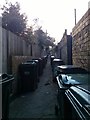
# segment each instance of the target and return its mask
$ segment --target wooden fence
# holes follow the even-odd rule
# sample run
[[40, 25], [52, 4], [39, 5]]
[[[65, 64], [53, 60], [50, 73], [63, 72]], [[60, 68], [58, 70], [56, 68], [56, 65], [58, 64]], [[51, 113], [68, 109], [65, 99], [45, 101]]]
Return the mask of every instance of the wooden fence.
[[31, 44], [25, 41], [23, 38], [16, 35], [11, 32], [6, 30], [2, 28], [2, 39], [0, 43], [3, 45], [1, 45], [2, 49], [2, 53], [1, 51], [2, 55], [2, 72], [5, 72], [3, 73], [8, 72], [6, 73], [11, 72], [12, 62], [12, 56], [30, 56], [35, 57], [35, 56], [39, 57], [39, 49], [38, 42], [32, 42]]

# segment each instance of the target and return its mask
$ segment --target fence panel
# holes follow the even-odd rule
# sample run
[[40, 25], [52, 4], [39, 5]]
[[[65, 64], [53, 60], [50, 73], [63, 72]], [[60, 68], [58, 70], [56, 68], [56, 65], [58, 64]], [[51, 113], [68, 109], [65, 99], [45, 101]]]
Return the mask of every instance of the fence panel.
[[7, 31], [4, 29], [2, 29], [2, 34], [3, 32], [2, 39], [2, 71], [3, 73], [7, 72]]
[[[2, 33], [2, 40], [3, 38], [2, 42], [3, 41], [2, 45], [3, 53], [2, 58], [3, 56], [2, 60], [3, 58], [2, 62], [3, 61], [2, 65], [3, 63], [3, 72], [6, 72], [10, 70], [12, 66], [12, 61], [11, 57], [14, 56], [30, 56], [28, 57], [33, 56], [31, 57], [39, 56], [36, 54], [40, 53], [36, 50], [40, 50], [35, 47], [37, 46], [32, 43], [31, 44], [27, 43], [28, 42], [23, 39], [23, 38], [16, 35], [11, 32], [4, 29], [1, 30], [3, 30]], [[31, 47], [32, 45], [32, 49], [31, 51]], [[32, 54], [31, 56], [31, 52], [32, 50]]]

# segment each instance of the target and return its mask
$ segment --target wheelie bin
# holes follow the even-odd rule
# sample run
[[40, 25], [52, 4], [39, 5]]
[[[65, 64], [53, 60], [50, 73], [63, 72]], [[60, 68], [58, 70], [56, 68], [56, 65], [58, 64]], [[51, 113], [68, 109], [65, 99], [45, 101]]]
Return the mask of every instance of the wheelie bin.
[[65, 63], [60, 59], [53, 59], [52, 64], [52, 73], [54, 83], [56, 80], [56, 72], [57, 66], [63, 65]]
[[37, 77], [36, 75], [37, 79], [36, 77], [38, 83], [39, 81], [39, 60], [33, 59], [31, 60], [26, 61], [29, 63], [30, 63], [34, 61], [36, 64], [36, 69]]
[[9, 116], [9, 105], [10, 99], [10, 95], [12, 88], [12, 82], [14, 79], [15, 78], [11, 75], [5, 74], [0, 74], [0, 86], [2, 89], [2, 120], [7, 120]]
[[[74, 86], [70, 87], [70, 89], [66, 90], [65, 95], [65, 100], [66, 100], [64, 108], [64, 117], [65, 119], [76, 120], [90, 120], [90, 91], [87, 90], [82, 87], [77, 86]], [[86, 86], [85, 84], [84, 86]]]
[[52, 56], [50, 57], [51, 61], [51, 65], [52, 67], [52, 62], [55, 57], [56, 56]]
[[47, 56], [43, 56], [42, 58], [43, 62], [43, 67], [44, 69], [47, 62]]
[[56, 67], [60, 69], [58, 69], [58, 74], [56, 78], [57, 79], [58, 87], [58, 94], [57, 96], [60, 110], [61, 118], [61, 119], [80, 120], [84, 118], [83, 116], [85, 116], [85, 120], [88, 120], [89, 119], [88, 116], [84, 110], [87, 109], [87, 111], [89, 111], [88, 107], [86, 109], [84, 105], [84, 104], [88, 104], [86, 105], [89, 106], [90, 104], [90, 103], [86, 102], [86, 100], [88, 101], [90, 97], [90, 91], [89, 87], [90, 83], [88, 79], [90, 78], [90, 73], [84, 69], [76, 66], [70, 65], [64, 65]]
[[37, 66], [36, 64], [33, 60], [32, 62], [28, 62], [20, 64], [18, 68], [18, 93], [21, 94], [28, 92], [33, 91], [37, 88], [38, 83], [36, 82], [38, 81], [37, 78], [37, 70], [36, 72]]
[[39, 76], [41, 76], [43, 72], [43, 63], [42, 58], [36, 58], [32, 60], [38, 60], [39, 62]]

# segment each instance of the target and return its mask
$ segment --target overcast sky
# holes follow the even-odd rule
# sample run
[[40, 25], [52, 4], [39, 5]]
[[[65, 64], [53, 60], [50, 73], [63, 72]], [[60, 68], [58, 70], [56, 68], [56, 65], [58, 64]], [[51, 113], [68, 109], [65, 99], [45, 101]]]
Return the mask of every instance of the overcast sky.
[[[39, 23], [37, 24], [41, 25], [43, 30], [46, 31], [47, 29], [47, 31], [50, 36], [55, 38], [58, 43], [61, 39], [66, 28], [68, 32], [69, 35], [71, 31], [75, 24], [74, 19], [74, 9], [76, 9], [77, 13], [77, 23], [80, 19], [85, 13], [88, 9], [88, 3], [90, 0], [7, 0], [10, 1], [13, 3], [15, 3], [17, 1], [20, 3], [21, 9], [24, 14], [25, 12], [28, 17], [28, 23], [29, 25], [33, 24], [33, 19], [38, 18], [39, 18]], [[5, 4], [4, 0], [0, 0], [0, 7], [4, 4]]]

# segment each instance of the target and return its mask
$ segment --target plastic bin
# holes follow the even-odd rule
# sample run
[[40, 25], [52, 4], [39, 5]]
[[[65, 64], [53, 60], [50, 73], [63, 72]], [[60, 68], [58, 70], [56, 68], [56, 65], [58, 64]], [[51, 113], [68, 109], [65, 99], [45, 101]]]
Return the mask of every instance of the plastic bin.
[[53, 81], [56, 81], [56, 70], [57, 66], [63, 65], [64, 64], [62, 60], [60, 59], [53, 59], [52, 64], [52, 69]]
[[43, 62], [43, 67], [44, 69], [47, 62], [47, 56], [43, 56], [42, 58]]
[[55, 78], [57, 79], [58, 90], [57, 99], [58, 103], [60, 110], [59, 108], [60, 116], [61, 120], [64, 120], [65, 118], [65, 106], [66, 104], [65, 91], [70, 88], [67, 86], [63, 86], [60, 81], [59, 77]]
[[39, 62], [39, 76], [41, 76], [43, 72], [43, 62], [42, 58], [37, 58], [32, 60], [38, 60]]
[[66, 103], [64, 107], [64, 115], [66, 119], [75, 120], [90, 120], [90, 92], [82, 88], [74, 86], [73, 85], [70, 89], [66, 90], [65, 95], [66, 102], [64, 103]]
[[19, 76], [18, 81], [18, 92], [19, 94], [27, 92], [34, 91], [37, 87], [37, 80], [38, 82], [37, 77], [37, 70], [36, 72], [37, 67], [36, 63], [34, 61], [32, 62], [28, 62], [20, 64], [18, 68], [18, 78]]
[[40, 75], [42, 75], [43, 71], [43, 62], [42, 58], [37, 59], [40, 61]]
[[36, 75], [37, 79], [37, 82], [39, 82], [39, 60], [33, 59], [31, 60], [26, 61], [29, 63], [30, 63], [34, 61], [36, 64], [36, 69], [37, 77]]
[[55, 57], [56, 56], [52, 56], [50, 57], [51, 61], [51, 65], [52, 67], [52, 62]]
[[15, 78], [11, 75], [5, 74], [0, 74], [0, 85], [2, 88], [2, 120], [8, 119], [9, 113], [9, 103], [10, 101], [9, 102], [10, 95], [12, 88], [12, 82], [14, 79]]
[[[60, 72], [59, 70], [60, 74], [55, 78], [57, 79], [58, 87], [58, 101], [60, 109], [61, 119], [79, 120], [83, 119], [88, 120], [89, 118], [89, 114], [86, 114], [90, 112], [90, 101], [89, 103], [90, 95], [90, 81], [89, 83], [90, 74], [85, 70], [79, 67], [73, 66], [69, 66], [65, 65], [63, 66], [59, 66]], [[85, 111], [86, 108], [88, 112], [89, 110], [89, 112], [86, 113], [86, 109]]]

